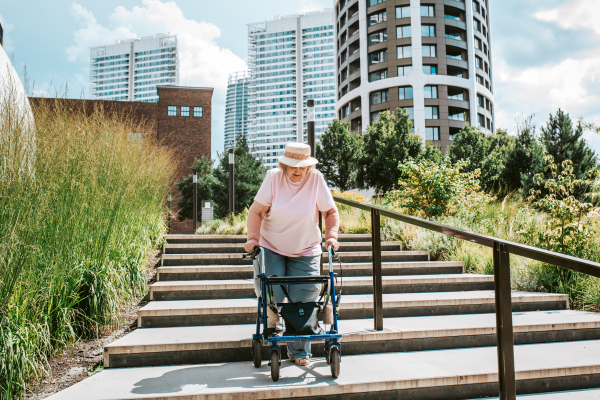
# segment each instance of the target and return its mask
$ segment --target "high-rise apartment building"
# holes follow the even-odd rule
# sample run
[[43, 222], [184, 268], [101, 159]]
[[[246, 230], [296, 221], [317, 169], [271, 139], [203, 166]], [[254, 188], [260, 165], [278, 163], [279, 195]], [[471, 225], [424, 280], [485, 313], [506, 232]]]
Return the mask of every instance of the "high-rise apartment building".
[[228, 82], [225, 111], [224, 144], [225, 149], [235, 146], [236, 139], [239, 135], [243, 134], [248, 137], [248, 130], [249, 126], [248, 117], [248, 106], [250, 78], [250, 73], [245, 72], [237, 72], [230, 74]]
[[113, 44], [95, 47], [91, 48], [90, 83], [90, 93], [94, 99], [149, 102], [158, 102], [157, 86], [179, 85], [177, 35], [158, 34], [137, 39], [118, 40]]
[[307, 142], [306, 99], [315, 99], [315, 134], [317, 142], [335, 116], [335, 63], [334, 14], [332, 8], [321, 11], [275, 18], [270, 21], [248, 25], [249, 50], [248, 61], [251, 77], [249, 115], [250, 122], [249, 143], [255, 156], [262, 156], [267, 168], [276, 168], [278, 156], [283, 155], [286, 141]]
[[377, 119], [381, 111], [388, 110], [395, 112], [396, 108], [406, 108], [413, 116], [415, 133], [444, 149], [451, 145], [454, 135], [466, 124], [475, 125], [486, 131], [494, 131], [494, 104], [492, 78], [490, 26], [488, 0], [336, 0], [336, 21], [338, 100], [335, 108], [340, 119], [351, 124], [352, 130], [361, 130]]

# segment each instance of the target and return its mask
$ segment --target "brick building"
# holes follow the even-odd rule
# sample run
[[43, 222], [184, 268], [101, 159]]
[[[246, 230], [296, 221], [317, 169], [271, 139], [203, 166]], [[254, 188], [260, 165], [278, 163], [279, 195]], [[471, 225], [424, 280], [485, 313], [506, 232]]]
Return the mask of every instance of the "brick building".
[[[178, 165], [176, 169], [176, 179], [180, 180], [182, 176], [189, 175], [195, 158], [199, 158], [204, 155], [211, 156], [211, 134], [212, 100], [213, 88], [188, 87], [176, 86], [157, 86], [159, 101], [154, 103], [96, 100], [43, 98], [30, 98], [31, 103], [59, 101], [77, 107], [83, 107], [91, 112], [100, 104], [105, 111], [128, 115], [138, 122], [145, 122], [161, 143], [169, 147], [175, 152]], [[172, 233], [192, 233], [191, 220], [180, 223], [172, 223]], [[173, 208], [176, 208], [177, 195], [174, 195]], [[176, 188], [172, 190], [175, 194]]]

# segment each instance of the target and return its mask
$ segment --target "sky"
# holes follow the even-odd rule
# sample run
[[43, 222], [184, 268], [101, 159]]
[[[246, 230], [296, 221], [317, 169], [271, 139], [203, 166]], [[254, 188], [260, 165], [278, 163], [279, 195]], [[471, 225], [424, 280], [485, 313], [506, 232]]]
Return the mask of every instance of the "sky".
[[[11, 1], [0, 1], [0, 18], [4, 27], [4, 49], [13, 58], [15, 67], [22, 75], [26, 66], [28, 81], [38, 95], [63, 95], [67, 86], [69, 98], [89, 98], [89, 48], [122, 39], [165, 33], [178, 34], [180, 51], [180, 85], [213, 87], [212, 152], [213, 159], [223, 148], [224, 109], [228, 74], [245, 70], [247, 65], [247, 24], [271, 19], [277, 15], [287, 15], [333, 7], [333, 0], [240, 0], [218, 1], [196, 0], [106, 0], [100, 1], [74, 0], [29, 0]], [[544, 125], [550, 114], [561, 108], [575, 120], [581, 117], [600, 126], [600, 23], [600, 0], [490, 0], [491, 40], [496, 120], [496, 126], [514, 133], [516, 117], [533, 115], [538, 128]], [[600, 135], [586, 131], [585, 137], [600, 156]]]

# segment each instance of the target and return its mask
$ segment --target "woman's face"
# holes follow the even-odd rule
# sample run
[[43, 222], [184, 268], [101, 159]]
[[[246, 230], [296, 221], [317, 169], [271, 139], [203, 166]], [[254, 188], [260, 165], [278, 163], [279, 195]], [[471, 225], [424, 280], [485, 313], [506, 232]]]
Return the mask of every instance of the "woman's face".
[[287, 173], [289, 178], [294, 182], [300, 182], [304, 177], [307, 171], [308, 167], [292, 167], [288, 166], [286, 169], [286, 173]]

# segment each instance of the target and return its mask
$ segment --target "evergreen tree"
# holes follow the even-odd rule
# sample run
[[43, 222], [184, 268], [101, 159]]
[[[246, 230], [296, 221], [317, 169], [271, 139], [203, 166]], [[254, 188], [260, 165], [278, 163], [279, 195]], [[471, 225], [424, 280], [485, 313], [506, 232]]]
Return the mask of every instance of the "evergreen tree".
[[[267, 169], [263, 166], [263, 162], [262, 158], [258, 160], [252, 156], [248, 147], [245, 135], [240, 135], [237, 139], [234, 151], [235, 158], [234, 175], [235, 180], [234, 182], [235, 198], [234, 213], [239, 213], [252, 204], [254, 198], [264, 179]], [[227, 151], [219, 155], [220, 158], [217, 166], [213, 171], [213, 175], [216, 181], [213, 191], [213, 198], [215, 202], [215, 218], [223, 218], [229, 213], [229, 157]]]
[[319, 161], [318, 168], [329, 185], [338, 188], [342, 191], [345, 191], [356, 187], [357, 163], [360, 156], [362, 145], [362, 136], [349, 133], [349, 123], [343, 123], [336, 119], [328, 125], [328, 131], [321, 136], [320, 143], [316, 149], [316, 157]]
[[[551, 113], [547, 125], [541, 129], [540, 141], [540, 148], [534, 151], [532, 177], [536, 174], [542, 174], [542, 178], [546, 180], [551, 178], [551, 171], [544, 169], [544, 148], [554, 159], [554, 161], [558, 168], [557, 172], [559, 176], [562, 172], [562, 165], [564, 160], [571, 160], [573, 165], [573, 175], [579, 179], [585, 179], [590, 171], [596, 167], [597, 163], [597, 159], [595, 153], [587, 144], [583, 137], [583, 128], [578, 121], [575, 130], [570, 116], [559, 109], [554, 117]], [[547, 194], [546, 189], [535, 184], [532, 178], [524, 181], [524, 189], [528, 193], [529, 189], [542, 190], [542, 195]], [[575, 194], [579, 196], [583, 195], [583, 189], [581, 189]]]
[[457, 164], [461, 160], [467, 161], [468, 165], [463, 166], [462, 171], [466, 173], [468, 172], [472, 172], [476, 169], [480, 168], [485, 158], [487, 157], [489, 144], [485, 136], [478, 128], [466, 125], [455, 135], [452, 146], [448, 149], [448, 155], [450, 160], [453, 164]]
[[[517, 135], [515, 139], [515, 144], [510, 149], [507, 155], [505, 166], [501, 174], [501, 180], [507, 192], [512, 192], [522, 190], [523, 181], [533, 181], [533, 163], [535, 153], [540, 150], [535, 135], [535, 126], [533, 122], [533, 115], [524, 118], [520, 117], [517, 121]], [[527, 195], [527, 193], [522, 194]]]
[[[211, 199], [212, 197], [214, 188], [217, 183], [216, 179], [212, 176], [212, 168], [213, 162], [211, 158], [203, 155], [200, 159], [196, 159], [191, 168], [192, 171], [197, 173], [198, 177], [198, 204], [203, 200]], [[186, 177], [182, 177], [182, 181], [175, 183], [182, 196], [178, 204], [179, 209], [178, 218], [180, 221], [193, 218], [193, 174]], [[198, 216], [200, 222], [201, 214], [199, 211]]]
[[360, 188], [374, 188], [377, 193], [384, 193], [397, 188], [401, 173], [398, 166], [410, 158], [418, 159], [423, 154], [423, 145], [421, 139], [418, 135], [410, 133], [413, 125], [406, 110], [398, 108], [396, 112], [396, 118], [388, 111], [381, 112], [378, 120], [369, 126], [363, 136], [363, 150], [358, 164], [357, 183]]

